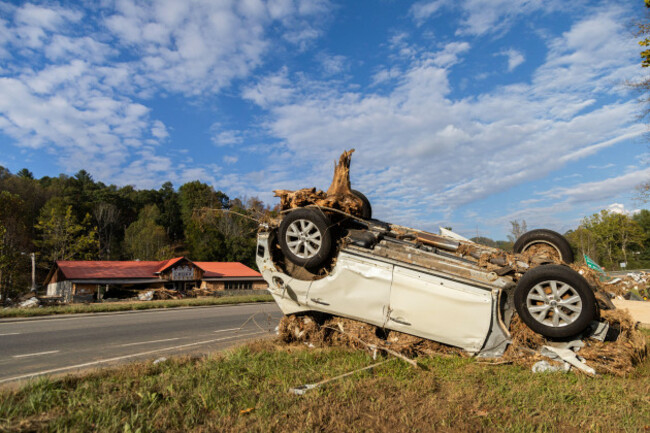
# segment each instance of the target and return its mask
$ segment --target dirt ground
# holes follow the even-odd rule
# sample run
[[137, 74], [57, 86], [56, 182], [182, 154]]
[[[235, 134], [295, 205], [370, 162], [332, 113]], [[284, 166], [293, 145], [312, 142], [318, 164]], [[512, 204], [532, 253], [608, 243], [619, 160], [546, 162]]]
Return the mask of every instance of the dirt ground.
[[650, 302], [633, 301], [625, 300], [614, 299], [613, 302], [617, 308], [622, 309], [626, 309], [634, 320], [640, 322], [641, 327], [650, 329]]

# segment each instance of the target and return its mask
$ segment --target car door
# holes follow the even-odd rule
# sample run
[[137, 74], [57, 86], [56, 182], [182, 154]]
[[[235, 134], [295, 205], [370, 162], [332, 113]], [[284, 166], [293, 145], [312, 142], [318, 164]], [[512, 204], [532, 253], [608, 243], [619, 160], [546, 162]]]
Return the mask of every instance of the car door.
[[330, 275], [322, 279], [313, 281], [308, 291], [307, 302], [313, 309], [374, 324], [378, 326], [384, 326], [387, 316], [391, 285], [393, 265], [383, 262], [368, 258], [342, 252], [338, 255], [336, 266]]
[[479, 351], [488, 335], [491, 321], [491, 290], [476, 287], [457, 281], [395, 265], [393, 272], [387, 327], [396, 330], [459, 347], [472, 352]]

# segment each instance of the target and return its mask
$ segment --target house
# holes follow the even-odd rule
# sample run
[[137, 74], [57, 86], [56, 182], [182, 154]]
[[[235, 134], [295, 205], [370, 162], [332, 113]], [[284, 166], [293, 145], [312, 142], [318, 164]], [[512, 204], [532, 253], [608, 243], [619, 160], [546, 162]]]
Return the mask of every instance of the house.
[[193, 262], [184, 256], [163, 261], [57, 261], [49, 273], [44, 283], [48, 297], [60, 297], [65, 302], [85, 302], [110, 297], [112, 293], [158, 289], [171, 289], [183, 291], [195, 288], [200, 288], [212, 291], [239, 290], [265, 290], [268, 286], [259, 273], [239, 262]]

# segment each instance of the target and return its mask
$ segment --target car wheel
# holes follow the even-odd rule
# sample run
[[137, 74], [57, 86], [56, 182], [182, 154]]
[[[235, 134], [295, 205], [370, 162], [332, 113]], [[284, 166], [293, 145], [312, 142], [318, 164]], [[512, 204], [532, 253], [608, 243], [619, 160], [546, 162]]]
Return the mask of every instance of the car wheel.
[[516, 253], [522, 253], [534, 246], [544, 245], [552, 248], [551, 252], [558, 254], [560, 259], [566, 263], [573, 263], [574, 257], [572, 249], [568, 241], [560, 234], [551, 230], [543, 229], [537, 229], [525, 233], [517, 239], [513, 247], [513, 251]]
[[363, 204], [362, 206], [361, 217], [364, 219], [368, 220], [372, 218], [372, 208], [370, 203], [366, 196], [362, 193], [356, 190], [351, 190], [352, 193], [357, 197], [362, 200]]
[[332, 236], [328, 218], [315, 210], [302, 208], [293, 211], [284, 216], [279, 228], [279, 243], [285, 258], [297, 265], [310, 269], [318, 268], [329, 258], [332, 246]]
[[532, 269], [524, 274], [519, 281], [514, 294], [515, 307], [523, 322], [534, 331], [546, 337], [553, 338], [563, 338], [577, 335], [583, 331], [590, 325], [591, 321], [597, 319], [598, 313], [595, 296], [585, 279], [578, 273], [563, 265], [543, 265]]

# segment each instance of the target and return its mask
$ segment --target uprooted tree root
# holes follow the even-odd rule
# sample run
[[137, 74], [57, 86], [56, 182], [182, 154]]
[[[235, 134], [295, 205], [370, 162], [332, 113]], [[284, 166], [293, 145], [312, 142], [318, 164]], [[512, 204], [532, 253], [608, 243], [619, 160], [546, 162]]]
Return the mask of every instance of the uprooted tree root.
[[[280, 339], [286, 343], [302, 343], [318, 347], [335, 346], [366, 350], [373, 347], [389, 349], [402, 355], [409, 357], [440, 355], [469, 356], [461, 349], [395, 331], [391, 331], [386, 334], [381, 328], [353, 320], [319, 314], [313, 315], [292, 315], [283, 317], [279, 326]], [[584, 339], [585, 345], [578, 353], [592, 367], [600, 374], [608, 374], [623, 376], [633, 371], [635, 366], [648, 356], [647, 340], [635, 327], [635, 323], [625, 310], [602, 311], [602, 319], [608, 321], [611, 327], [620, 328], [620, 335], [615, 342], [602, 342], [592, 339]], [[541, 347], [549, 342], [531, 330], [515, 315], [510, 328], [512, 343], [502, 357], [502, 361], [529, 368], [537, 361], [547, 359], [539, 354]]]
[[350, 170], [351, 156], [355, 149], [343, 152], [335, 166], [333, 180], [326, 193], [315, 188], [306, 188], [294, 191], [286, 190], [274, 190], [275, 196], [280, 198], [282, 211], [311, 205], [315, 205], [321, 207], [337, 209], [350, 214], [360, 217], [362, 213], [363, 202], [351, 191], [350, 174]]

